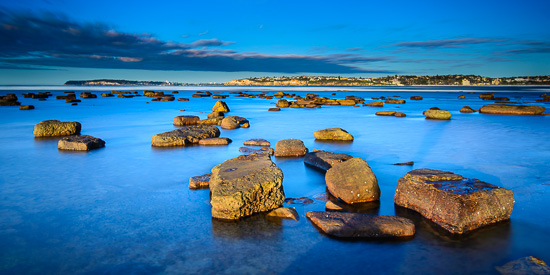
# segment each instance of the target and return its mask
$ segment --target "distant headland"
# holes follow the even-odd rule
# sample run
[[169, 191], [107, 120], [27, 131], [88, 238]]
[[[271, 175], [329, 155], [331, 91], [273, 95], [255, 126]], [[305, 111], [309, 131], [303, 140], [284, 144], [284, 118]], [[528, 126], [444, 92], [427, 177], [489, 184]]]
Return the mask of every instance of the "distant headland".
[[403, 75], [381, 77], [373, 78], [329, 76], [305, 76], [257, 77], [233, 80], [223, 83], [182, 83], [166, 81], [144, 81], [103, 79], [93, 80], [72, 80], [68, 81], [63, 85], [80, 86], [550, 86], [550, 75], [544, 76], [526, 76], [494, 78], [471, 75], [447, 75], [425, 76]]

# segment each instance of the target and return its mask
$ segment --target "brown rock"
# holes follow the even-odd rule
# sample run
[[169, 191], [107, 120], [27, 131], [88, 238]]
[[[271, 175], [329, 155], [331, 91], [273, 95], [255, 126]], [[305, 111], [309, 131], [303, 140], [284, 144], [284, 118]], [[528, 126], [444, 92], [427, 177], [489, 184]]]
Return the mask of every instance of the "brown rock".
[[178, 101], [189, 101], [189, 99], [187, 98], [178, 98]]
[[328, 211], [343, 211], [344, 209], [343, 205], [337, 202], [330, 201], [327, 201], [325, 205], [325, 210]]
[[443, 110], [428, 110], [423, 112], [426, 117], [426, 119], [441, 120], [449, 120], [451, 119], [451, 115], [449, 111]]
[[345, 154], [335, 153], [323, 151], [313, 151], [315, 152], [310, 152], [305, 155], [304, 162], [305, 163], [326, 171], [333, 167], [334, 165], [345, 161], [353, 158], [352, 156]]
[[105, 142], [103, 140], [87, 135], [77, 135], [65, 137], [59, 140], [58, 145], [58, 150], [84, 151], [89, 151], [89, 150], [101, 148], [105, 146]]
[[190, 178], [189, 181], [189, 188], [194, 190], [199, 189], [208, 189], [209, 187], [210, 178], [212, 174], [204, 174], [206, 175], [195, 176]]
[[267, 217], [276, 217], [280, 218], [296, 220], [297, 221], [299, 220], [299, 216], [297, 212], [294, 208], [284, 207], [280, 207], [273, 210], [267, 214]]
[[366, 106], [373, 107], [383, 107], [384, 105], [385, 104], [381, 101], [374, 101], [376, 102], [372, 102], [366, 103]]
[[543, 261], [533, 256], [530, 256], [509, 262], [502, 266], [494, 267], [500, 274], [507, 275], [527, 275], [550, 274], [550, 267]]
[[327, 140], [346, 141], [353, 141], [354, 137], [345, 130], [340, 128], [327, 128], [329, 129], [325, 129], [314, 132], [314, 136], [316, 139], [323, 140]]
[[222, 118], [222, 120], [225, 116], [225, 113], [223, 112], [212, 112], [207, 115], [208, 120], [209, 119], [214, 118]]
[[202, 145], [227, 145], [232, 142], [232, 140], [228, 138], [220, 137], [216, 137], [212, 138], [208, 138], [199, 140], [199, 144]]
[[249, 146], [259, 146], [268, 147], [270, 146], [270, 142], [264, 139], [250, 139], [246, 141], [245, 140], [244, 145]]
[[394, 111], [378, 111], [380, 112], [376, 112], [375, 115], [380, 116], [396, 116], [394, 115], [398, 112]]
[[153, 146], [163, 147], [180, 146], [184, 146], [198, 143], [202, 139], [215, 137], [219, 137], [220, 131], [216, 126], [201, 125], [197, 126], [188, 126], [178, 129], [158, 134], [153, 136], [151, 141]]
[[285, 199], [285, 203], [292, 204], [313, 204], [314, 202], [313, 200], [307, 197], [300, 197], [298, 198], [289, 198]]
[[519, 115], [541, 115], [545, 111], [545, 107], [539, 106], [512, 105], [500, 104], [489, 104], [481, 107], [479, 111], [480, 113], [489, 114], [498, 114]]
[[340, 105], [345, 106], [352, 106], [356, 104], [355, 100], [338, 99], [337, 98], [337, 101]]
[[411, 166], [414, 165], [414, 162], [412, 161], [408, 162], [396, 163], [393, 164], [396, 165], [407, 165]]
[[277, 107], [282, 108], [286, 108], [290, 106], [290, 103], [285, 99], [281, 99], [277, 101], [276, 106]]
[[325, 212], [316, 211], [309, 211], [306, 215], [309, 220], [319, 229], [326, 234], [331, 236], [343, 238], [385, 238], [408, 237], [415, 235], [415, 227], [413, 222], [408, 219], [402, 217], [388, 216], [377, 216], [355, 213]]
[[465, 96], [464, 95], [460, 95], [459, 97], [458, 95], [458, 99], [465, 99]]
[[226, 117], [222, 120], [220, 125], [222, 129], [236, 129], [240, 127], [240, 125], [237, 121], [233, 116], [228, 116], [230, 117]]
[[364, 202], [375, 201], [379, 200], [380, 196], [380, 191], [376, 177], [369, 166], [367, 162], [360, 158], [353, 158], [344, 162], [333, 165], [333, 167], [327, 170], [325, 177], [327, 187], [330, 193], [337, 198], [349, 204]]
[[401, 112], [396, 112], [394, 116], [399, 117], [406, 117], [406, 114]]
[[278, 157], [296, 157], [303, 156], [307, 153], [307, 149], [301, 140], [295, 139], [285, 139], [277, 142], [275, 148], [275, 156]]
[[215, 117], [217, 118], [213, 118], [202, 120], [200, 120], [196, 123], [199, 125], [220, 125], [221, 123], [224, 118], [222, 117]]
[[476, 111], [472, 109], [472, 108], [468, 106], [466, 106], [462, 107], [459, 111], [462, 113], [472, 113], [476, 112]]
[[479, 97], [480, 99], [487, 100], [493, 100], [494, 98], [494, 94], [480, 94]]
[[411, 95], [410, 100], [423, 100], [423, 97], [421, 96], [412, 96]]
[[220, 100], [216, 102], [212, 109], [213, 112], [222, 112], [227, 113], [225, 112], [230, 112], [230, 110], [226, 103]]
[[453, 234], [462, 234], [490, 224], [509, 219], [514, 205], [514, 200], [512, 191], [474, 179], [465, 179], [461, 176], [450, 172], [430, 169], [417, 169], [409, 172], [403, 177], [399, 179], [395, 197], [395, 204], [416, 211]]
[[33, 133], [35, 137], [62, 136], [72, 135], [76, 135], [80, 134], [81, 128], [81, 124], [78, 122], [62, 122], [58, 120], [49, 120], [43, 121], [35, 125]]
[[176, 126], [182, 126], [193, 125], [197, 125], [199, 120], [200, 120], [198, 116], [187, 115], [184, 115], [180, 116], [176, 116], [173, 120], [173, 125]]
[[278, 108], [269, 108], [268, 111], [280, 111], [280, 108], [276, 107]]
[[36, 108], [32, 105], [21, 105], [20, 107], [19, 105], [19, 110], [31, 110]]
[[405, 104], [406, 102], [405, 100], [391, 99], [386, 99], [385, 102], [387, 104]]

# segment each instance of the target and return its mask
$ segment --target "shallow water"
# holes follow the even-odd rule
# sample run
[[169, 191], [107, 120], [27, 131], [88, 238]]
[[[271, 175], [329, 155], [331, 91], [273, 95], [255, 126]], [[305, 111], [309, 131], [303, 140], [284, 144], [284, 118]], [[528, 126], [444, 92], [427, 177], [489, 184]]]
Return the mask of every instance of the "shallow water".
[[[492, 92], [520, 103], [547, 106], [533, 101], [550, 89], [504, 88], [492, 89], [436, 88], [354, 88], [344, 92], [329, 88], [205, 88], [215, 92], [243, 91], [272, 93], [282, 90], [304, 96], [309, 92], [339, 99], [351, 94], [365, 98], [398, 96], [407, 100], [407, 104], [387, 104], [382, 108], [370, 107], [324, 106], [319, 109], [283, 109], [279, 112], [266, 112], [276, 100], [229, 97], [224, 100], [232, 110], [229, 114], [246, 117], [252, 126], [247, 129], [221, 130], [223, 136], [234, 140], [229, 146], [197, 146], [158, 149], [150, 146], [152, 135], [174, 129], [172, 118], [178, 115], [199, 115], [203, 120], [217, 100], [210, 98], [191, 98], [197, 87], [170, 87], [181, 92], [175, 96], [190, 98], [189, 102], [151, 102], [147, 97], [83, 99], [76, 107], [54, 98], [64, 92], [57, 87], [42, 87], [55, 94], [46, 101], [22, 98], [28, 88], [4, 88], [0, 95], [15, 92], [22, 103], [35, 105], [35, 110], [21, 111], [16, 107], [0, 107], [0, 274], [38, 273], [132, 273], [136, 274], [165, 273], [325, 273], [415, 273], [434, 274], [495, 273], [494, 267], [530, 254], [550, 262], [550, 213], [550, 171], [549, 116], [516, 116], [464, 114], [457, 111], [465, 104], [475, 109], [492, 102], [479, 100], [478, 93]], [[307, 211], [324, 210], [325, 201], [318, 199], [325, 191], [324, 173], [303, 164], [303, 158], [272, 158], [285, 174], [283, 184], [287, 199], [305, 196], [314, 199], [314, 204], [292, 204], [300, 215], [300, 220], [279, 222], [267, 219], [261, 214], [235, 222], [217, 221], [211, 217], [208, 190], [188, 190], [188, 177], [208, 173], [213, 166], [239, 155], [238, 149], [249, 138], [266, 138], [274, 145], [279, 139], [300, 138], [307, 147], [348, 154], [365, 159], [377, 176], [382, 195], [379, 208], [366, 207], [362, 212], [374, 214], [406, 216], [416, 221], [417, 233], [411, 241], [347, 241], [330, 238], [320, 233], [304, 216]], [[516, 201], [511, 220], [458, 238], [446, 235], [440, 229], [411, 211], [395, 207], [393, 201], [397, 180], [411, 169], [429, 168], [449, 171], [513, 190]], [[57, 149], [57, 139], [35, 139], [32, 133], [35, 123], [50, 119], [82, 122], [82, 133], [106, 140], [106, 147], [85, 153], [62, 152]], [[356, 137], [352, 143], [315, 142], [313, 131], [332, 127], [342, 127]], [[452, 121], [425, 121], [422, 111], [435, 106], [451, 111]], [[375, 111], [397, 110], [408, 114], [405, 118], [374, 116]], [[414, 166], [396, 166], [392, 163], [414, 161]], [[423, 101], [408, 100], [411, 95], [423, 95]], [[456, 99], [459, 94], [466, 94], [466, 99]], [[89, 90], [99, 95], [101, 91], [95, 88]]]

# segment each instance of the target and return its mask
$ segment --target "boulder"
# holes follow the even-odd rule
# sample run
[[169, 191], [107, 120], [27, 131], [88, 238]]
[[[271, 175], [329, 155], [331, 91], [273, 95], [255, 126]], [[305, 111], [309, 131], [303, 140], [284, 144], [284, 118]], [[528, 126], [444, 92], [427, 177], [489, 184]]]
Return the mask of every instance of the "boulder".
[[105, 146], [105, 141], [88, 135], [77, 135], [65, 137], [59, 140], [58, 145], [58, 150], [84, 151], [89, 151], [89, 150], [101, 148]]
[[76, 135], [80, 134], [81, 128], [81, 124], [78, 122], [62, 122], [58, 120], [46, 120], [39, 123], [35, 125], [33, 133], [35, 137], [63, 136], [72, 135]]
[[509, 219], [514, 205], [514, 199], [512, 191], [475, 179], [466, 179], [461, 176], [451, 172], [429, 169], [417, 169], [409, 172], [399, 179], [395, 196], [395, 204], [416, 211], [453, 234], [462, 234], [490, 224]]
[[394, 115], [398, 112], [394, 111], [378, 111], [380, 112], [376, 112], [375, 115], [380, 116], [396, 116]]
[[199, 189], [208, 189], [209, 187], [209, 185], [211, 174], [204, 174], [206, 175], [195, 176], [190, 178], [189, 181], [189, 188], [194, 190]]
[[337, 99], [337, 101], [340, 105], [345, 106], [352, 106], [356, 104], [355, 100], [345, 99]]
[[354, 137], [345, 130], [340, 128], [330, 128], [322, 130], [321, 130], [314, 132], [314, 136], [316, 139], [323, 140], [327, 140], [348, 141], [353, 141]]
[[226, 103], [220, 100], [218, 100], [215, 104], [212, 109], [213, 112], [222, 112], [227, 113], [225, 112], [230, 112], [230, 110]]
[[480, 99], [487, 100], [493, 100], [494, 98], [494, 94], [490, 94], [486, 93], [488, 94], [480, 94], [479, 97]]
[[451, 119], [451, 115], [449, 111], [443, 110], [428, 110], [423, 112], [426, 117], [426, 119], [441, 120], [449, 120]]
[[415, 226], [413, 222], [407, 218], [392, 216], [376, 216], [357, 213], [333, 212], [311, 211], [306, 213], [307, 218], [319, 229], [324, 233], [330, 236], [342, 238], [387, 238], [410, 237], [415, 235]]
[[405, 100], [391, 99], [386, 99], [385, 102], [387, 104], [405, 104], [406, 102]]
[[397, 112], [393, 115], [396, 117], [406, 117], [406, 114], [401, 112]]
[[298, 198], [289, 198], [285, 199], [285, 203], [290, 204], [313, 204], [314, 202], [315, 201], [307, 197], [300, 197]]
[[5, 96], [0, 96], [0, 106], [18, 106], [22, 104], [16, 100], [18, 100], [18, 97], [14, 94], [8, 94]]
[[459, 111], [462, 113], [472, 113], [476, 112], [475, 110], [468, 106], [463, 106]]
[[114, 97], [114, 94], [108, 93], [102, 93], [102, 95], [101, 93], [102, 97]]
[[215, 137], [219, 137], [220, 131], [216, 126], [202, 125], [196, 126], [188, 126], [178, 129], [154, 135], [151, 140], [152, 146], [163, 147], [180, 146], [184, 146], [198, 143], [202, 139]]
[[325, 211], [340, 211], [347, 212], [345, 211], [344, 210], [344, 205], [340, 203], [331, 201], [330, 200], [325, 203]]
[[226, 117], [222, 120], [220, 125], [222, 129], [236, 129], [240, 127], [240, 125], [237, 120], [232, 116], [228, 116], [230, 117]]
[[545, 107], [539, 106], [512, 105], [504, 104], [489, 104], [481, 107], [479, 111], [480, 113], [489, 114], [497, 114], [518, 115], [541, 115], [545, 111]]
[[178, 101], [189, 101], [189, 99], [187, 98], [178, 98]]
[[232, 220], [251, 215], [255, 213], [267, 211], [278, 208], [283, 204], [285, 197], [282, 183], [283, 179], [283, 175], [282, 170], [273, 163], [268, 155], [258, 154], [244, 155], [226, 161], [216, 166], [212, 170], [212, 175], [210, 181], [212, 216], [215, 218]]
[[534, 274], [532, 275], [539, 274], [550, 274], [550, 267], [543, 261], [537, 258], [532, 256], [528, 256], [514, 261], [509, 262], [502, 266], [494, 267], [500, 274], [507, 275], [525, 275]]
[[276, 106], [277, 107], [282, 108], [286, 108], [290, 106], [290, 103], [285, 99], [281, 99], [277, 101]]
[[95, 94], [90, 93], [92, 92], [81, 92], [80, 95], [81, 98], [97, 98], [97, 95]]
[[207, 115], [207, 117], [208, 119], [213, 118], [223, 118], [225, 117], [225, 113], [223, 112], [212, 112]]
[[410, 100], [423, 100], [423, 97], [421, 96], [412, 96], [411, 95]]
[[217, 118], [213, 118], [202, 120], [200, 120], [196, 123], [199, 125], [220, 125], [221, 123], [224, 118], [222, 117], [215, 117]]
[[269, 108], [268, 111], [280, 111], [281, 109], [277, 107], [275, 108]]
[[249, 128], [250, 126], [249, 122], [246, 118], [238, 116], [234, 116], [232, 117], [236, 120], [240, 127], [245, 128]]
[[460, 95], [456, 98], [461, 99], [465, 99], [465, 95]]
[[295, 139], [285, 139], [277, 142], [275, 148], [275, 156], [278, 157], [297, 157], [304, 156], [307, 152], [308, 151], [304, 144], [301, 140]]
[[353, 158], [336, 164], [326, 171], [325, 178], [327, 188], [333, 196], [349, 204], [374, 201], [378, 201], [380, 197], [380, 191], [376, 177], [367, 162], [360, 158]]
[[270, 142], [264, 139], [259, 138], [257, 139], [252, 139], [246, 140], [243, 144], [247, 146], [259, 146], [268, 147], [271, 145]]
[[222, 137], [216, 137], [212, 138], [207, 138], [199, 140], [199, 144], [202, 145], [227, 145], [232, 142], [232, 140], [228, 138]]
[[273, 210], [267, 214], [267, 217], [273, 217], [282, 218], [286, 219], [299, 220], [299, 216], [297, 212], [294, 208], [284, 207], [280, 207]]
[[176, 126], [180, 126], [197, 125], [200, 119], [198, 116], [188, 115], [183, 115], [179, 116], [176, 116], [173, 120], [173, 125]]
[[373, 107], [383, 107], [384, 105], [383, 101], [374, 101], [376, 102], [372, 102], [366, 103], [366, 106]]
[[19, 105], [19, 110], [31, 110], [36, 108], [32, 105], [21, 105], [20, 107]]
[[314, 151], [306, 154], [304, 159], [304, 163], [308, 164], [323, 170], [326, 171], [333, 167], [334, 165], [345, 161], [353, 158], [352, 156], [345, 154], [335, 153], [323, 151]]

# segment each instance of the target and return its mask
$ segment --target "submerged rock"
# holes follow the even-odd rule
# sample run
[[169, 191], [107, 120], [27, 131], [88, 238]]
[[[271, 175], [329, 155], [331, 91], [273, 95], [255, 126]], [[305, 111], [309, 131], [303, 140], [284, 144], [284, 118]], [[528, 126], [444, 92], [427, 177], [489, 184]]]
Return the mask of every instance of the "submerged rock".
[[402, 217], [390, 216], [377, 216], [355, 213], [333, 212], [311, 211], [306, 213], [307, 218], [319, 229], [327, 235], [342, 238], [386, 238], [407, 237], [414, 236], [415, 232], [415, 224], [410, 220]]
[[276, 107], [278, 108], [269, 108], [268, 111], [280, 111], [280, 108]]
[[432, 109], [423, 112], [426, 117], [426, 119], [441, 120], [449, 120], [451, 119], [451, 115], [449, 111], [443, 110], [430, 110]]
[[489, 114], [498, 114], [519, 115], [541, 115], [545, 111], [545, 107], [539, 106], [512, 105], [502, 104], [489, 104], [481, 107], [479, 111], [480, 113]]
[[36, 137], [63, 136], [80, 134], [81, 128], [81, 124], [78, 122], [62, 122], [58, 120], [46, 120], [39, 123], [35, 125], [33, 134]]
[[199, 142], [200, 145], [227, 145], [232, 142], [232, 140], [228, 138], [222, 137], [213, 137], [215, 138], [211, 138], [201, 139]]
[[173, 120], [173, 125], [176, 126], [182, 126], [193, 125], [197, 125], [200, 119], [198, 116], [188, 115], [182, 115], [180, 116], [176, 116]]
[[259, 146], [268, 147], [271, 145], [270, 142], [264, 139], [259, 138], [257, 139], [252, 139], [246, 140], [243, 144], [247, 146]]
[[474, 179], [465, 179], [461, 176], [451, 172], [429, 169], [417, 169], [409, 172], [399, 180], [395, 196], [395, 204], [416, 211], [453, 234], [462, 234], [490, 224], [509, 219], [514, 205], [513, 191]]
[[285, 139], [277, 142], [275, 148], [275, 152], [274, 152], [276, 157], [297, 157], [304, 156], [307, 152], [308, 151], [304, 144], [301, 140], [295, 139]]
[[314, 202], [315, 201], [307, 197], [300, 197], [298, 198], [289, 198], [285, 199], [285, 203], [292, 204], [313, 204]]
[[214, 218], [227, 219], [238, 219], [242, 217], [251, 215], [255, 213], [267, 211], [280, 207], [283, 203], [285, 197], [282, 184], [283, 178], [282, 170], [273, 163], [268, 155], [256, 154], [240, 156], [226, 161], [216, 166], [212, 170], [212, 175], [210, 181], [212, 215]]
[[59, 140], [58, 145], [58, 149], [62, 150], [81, 151], [87, 151], [104, 147], [106, 142], [101, 139], [92, 136], [86, 135], [76, 135], [74, 136], [65, 137]]
[[178, 146], [184, 146], [192, 144], [197, 143], [202, 139], [215, 137], [219, 137], [220, 131], [216, 126], [201, 125], [197, 126], [188, 126], [178, 129], [154, 135], [151, 141], [153, 146], [163, 147]]
[[349, 204], [364, 202], [377, 201], [380, 197], [380, 191], [376, 177], [367, 162], [360, 158], [353, 158], [334, 165], [329, 170], [328, 168], [325, 178], [327, 188], [332, 195], [341, 200]]
[[378, 111], [380, 112], [376, 112], [375, 115], [380, 116], [396, 116], [394, 115], [398, 112], [394, 111]]
[[305, 155], [304, 162], [305, 163], [326, 171], [336, 164], [340, 163], [353, 158], [352, 156], [345, 154], [335, 153], [323, 151], [313, 151], [315, 152], [310, 152]]
[[502, 266], [494, 267], [500, 274], [507, 275], [519, 275], [542, 274], [550, 274], [550, 267], [543, 261], [533, 256], [530, 256], [509, 262]]
[[190, 178], [189, 181], [189, 188], [194, 190], [201, 189], [208, 189], [209, 187], [210, 178], [212, 174], [203, 174], [205, 175], [195, 176]]
[[327, 129], [321, 130], [314, 132], [314, 136], [316, 139], [323, 140], [328, 140], [347, 141], [353, 141], [354, 137], [345, 130], [340, 128], [329, 128]]
[[267, 217], [275, 217], [289, 219], [295, 220], [299, 220], [299, 216], [297, 212], [294, 208], [284, 207], [280, 207], [273, 210], [267, 214]]
[[36, 108], [32, 105], [21, 105], [20, 107], [19, 105], [19, 110], [31, 110]]

